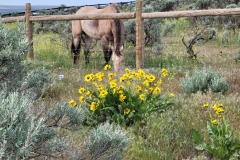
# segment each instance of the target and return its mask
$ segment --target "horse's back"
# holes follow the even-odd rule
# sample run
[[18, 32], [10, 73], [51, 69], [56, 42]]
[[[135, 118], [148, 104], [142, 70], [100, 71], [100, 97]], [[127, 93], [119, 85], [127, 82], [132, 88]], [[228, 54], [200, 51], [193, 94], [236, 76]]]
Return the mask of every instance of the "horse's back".
[[82, 14], [88, 14], [88, 13], [92, 14], [93, 12], [93, 14], [98, 12], [100, 12], [98, 11], [102, 9], [97, 9], [96, 7], [90, 6], [84, 6], [86, 7], [81, 7], [76, 13], [77, 15]]

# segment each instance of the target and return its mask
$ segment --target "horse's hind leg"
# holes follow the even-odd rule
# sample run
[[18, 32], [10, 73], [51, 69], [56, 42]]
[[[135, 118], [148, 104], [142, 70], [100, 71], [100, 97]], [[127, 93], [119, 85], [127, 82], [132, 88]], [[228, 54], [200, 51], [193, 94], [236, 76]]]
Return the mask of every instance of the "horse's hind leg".
[[110, 48], [109, 47], [109, 40], [108, 42], [107, 38], [103, 38], [101, 39], [102, 43], [102, 48], [104, 55], [105, 63], [106, 61], [105, 65], [109, 63], [112, 53], [112, 49]]
[[85, 62], [86, 65], [89, 64], [89, 57], [90, 47], [91, 49], [93, 39], [90, 37], [86, 35], [84, 35], [84, 48]]

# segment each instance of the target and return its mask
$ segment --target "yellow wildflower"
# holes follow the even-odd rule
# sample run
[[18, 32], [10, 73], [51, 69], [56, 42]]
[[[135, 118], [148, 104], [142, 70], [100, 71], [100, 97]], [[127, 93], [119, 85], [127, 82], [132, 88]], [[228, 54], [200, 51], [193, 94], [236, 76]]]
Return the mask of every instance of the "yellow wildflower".
[[169, 98], [175, 97], [174, 96], [174, 94], [172, 92], [170, 95], [169, 93]]
[[97, 88], [98, 91], [104, 90], [104, 86], [102, 85], [98, 85]]
[[156, 82], [159, 84], [162, 84], [162, 79], [160, 79]]
[[92, 74], [87, 74], [84, 78], [86, 82], [89, 82], [94, 79], [94, 75]]
[[155, 87], [153, 91], [153, 93], [154, 95], [161, 92], [161, 89], [159, 87]]
[[218, 109], [217, 107], [216, 113], [217, 115], [224, 112], [224, 109], [219, 107]]
[[110, 88], [113, 88], [117, 86], [116, 80], [112, 80], [108, 83], [110, 84]]
[[144, 70], [140, 69], [138, 70], [139, 76], [144, 76], [145, 74]]
[[76, 104], [75, 100], [71, 99], [73, 100], [71, 100], [68, 102], [72, 107], [76, 107], [77, 106], [77, 102]]
[[126, 81], [127, 86], [128, 85], [131, 85], [131, 81]]
[[117, 93], [122, 94], [123, 94], [123, 90], [119, 89], [117, 92]]
[[218, 108], [216, 103], [215, 105], [214, 103], [213, 107], [214, 111], [217, 111]]
[[79, 98], [79, 102], [84, 102], [84, 96], [80, 96]]
[[125, 115], [129, 114], [131, 110], [129, 108], [125, 108], [127, 109], [124, 109], [124, 113]]
[[97, 81], [102, 82], [102, 78], [104, 77], [104, 73], [100, 72], [95, 75], [95, 77], [99, 80]]
[[215, 125], [217, 124], [217, 120], [215, 119], [210, 122]]
[[108, 79], [111, 80], [115, 77], [116, 77], [116, 73], [109, 73], [108, 75]]
[[100, 99], [101, 98], [105, 98], [107, 96], [108, 92], [105, 90], [101, 90], [99, 94]]
[[209, 107], [209, 104], [207, 103], [202, 105], [205, 107]]
[[139, 96], [140, 100], [142, 100], [143, 101], [145, 97], [145, 95], [144, 94], [140, 94]]
[[151, 74], [147, 76], [147, 80], [150, 82], [152, 82], [156, 79], [154, 75]]
[[122, 103], [126, 98], [126, 95], [125, 97], [122, 93], [119, 98], [119, 99]]
[[98, 87], [98, 86], [97, 82], [93, 82], [92, 85], [96, 87]]
[[142, 84], [147, 87], [149, 86], [149, 81], [147, 80], [145, 80]]
[[128, 68], [125, 68], [125, 70], [128, 74], [129, 73], [132, 71]]
[[104, 71], [106, 71], [110, 69], [112, 67], [108, 64], [104, 66]]
[[141, 86], [137, 86], [137, 91], [140, 92], [142, 91], [142, 87]]
[[124, 82], [126, 79], [127, 78], [123, 76], [119, 78], [119, 82]]
[[86, 96], [91, 97], [92, 95], [91, 91], [87, 91], [85, 94]]
[[91, 111], [95, 111], [99, 105], [97, 102], [91, 102], [90, 109]]
[[168, 71], [164, 68], [161, 69], [162, 75], [162, 77], [164, 77], [168, 76]]
[[150, 91], [153, 91], [153, 87], [151, 87], [147, 89]]
[[85, 92], [85, 87], [84, 89], [83, 87], [79, 89], [78, 92], [79, 93], [81, 94]]

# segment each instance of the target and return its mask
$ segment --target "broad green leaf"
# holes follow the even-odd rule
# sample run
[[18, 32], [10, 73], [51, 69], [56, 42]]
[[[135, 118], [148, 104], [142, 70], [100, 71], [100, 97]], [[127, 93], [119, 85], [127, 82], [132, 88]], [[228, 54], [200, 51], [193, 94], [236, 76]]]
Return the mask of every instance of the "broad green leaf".
[[194, 142], [196, 145], [200, 145], [201, 144], [203, 140], [200, 134], [197, 130], [193, 129], [192, 130], [191, 134], [192, 132], [192, 138]]

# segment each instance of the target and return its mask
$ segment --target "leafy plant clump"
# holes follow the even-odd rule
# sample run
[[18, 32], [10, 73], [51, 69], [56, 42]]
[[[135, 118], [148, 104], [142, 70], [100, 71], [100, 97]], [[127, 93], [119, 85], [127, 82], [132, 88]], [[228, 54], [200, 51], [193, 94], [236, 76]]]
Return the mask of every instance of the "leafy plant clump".
[[[207, 130], [209, 141], [210, 142], [205, 143], [204, 144], [203, 139], [199, 132], [194, 129], [192, 131], [192, 137], [194, 141], [196, 149], [209, 152], [213, 157], [222, 160], [229, 160], [233, 155], [235, 153], [240, 149], [240, 140], [235, 137], [233, 133], [230, 129], [229, 124], [225, 118], [223, 114], [224, 112], [223, 105], [221, 104], [215, 104], [210, 109], [209, 104], [204, 104], [204, 106], [210, 114], [210, 120], [208, 120], [207, 125]], [[212, 111], [214, 111], [214, 114], [212, 114]]]
[[[86, 120], [86, 124], [91, 125], [96, 125], [107, 121], [117, 123], [125, 126], [129, 126], [133, 124], [137, 121], [142, 121], [148, 117], [155, 112], [162, 113], [174, 104], [170, 102], [170, 98], [173, 97], [173, 93], [167, 96], [163, 96], [161, 93], [161, 87], [162, 81], [161, 77], [156, 79], [155, 75], [146, 73], [142, 70], [132, 71], [126, 67], [124, 74], [118, 78], [115, 73], [105, 73], [101, 72], [94, 74], [93, 73], [85, 75], [85, 80], [89, 86], [88, 88], [81, 87], [78, 91], [80, 95], [78, 99], [79, 103], [72, 99], [69, 103], [72, 107], [80, 107], [87, 112]], [[162, 73], [161, 76], [163, 77], [167, 76], [168, 72], [166, 69], [162, 69]]]
[[180, 85], [184, 92], [185, 93], [188, 95], [195, 93], [199, 91], [205, 93], [210, 90], [214, 92], [218, 92], [225, 93], [229, 88], [229, 86], [227, 82], [222, 78], [220, 74], [216, 72], [209, 68], [206, 68], [201, 70], [195, 69], [193, 72], [191, 76], [189, 76], [189, 74], [186, 75], [183, 80], [182, 80]]

